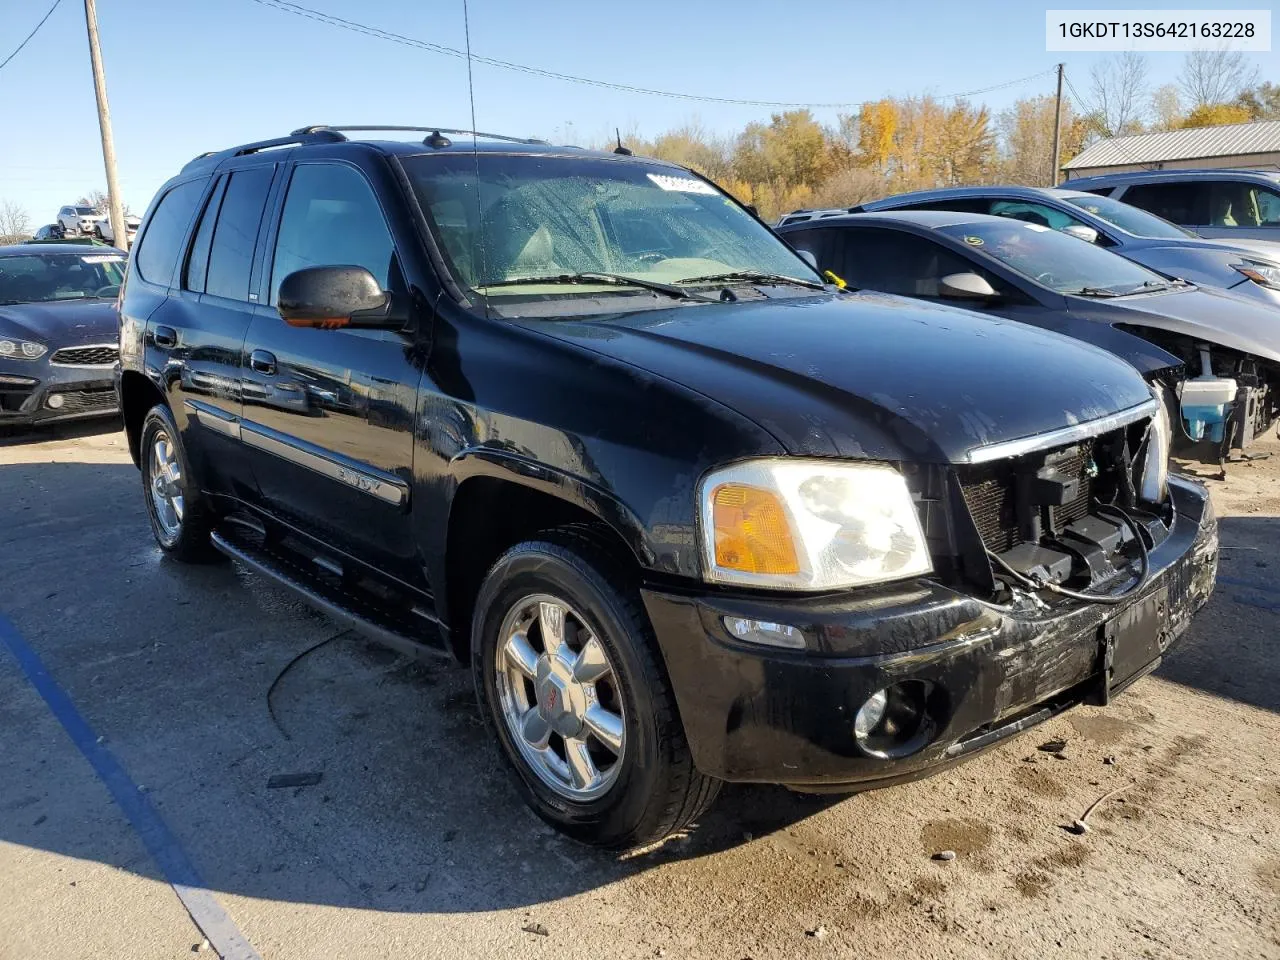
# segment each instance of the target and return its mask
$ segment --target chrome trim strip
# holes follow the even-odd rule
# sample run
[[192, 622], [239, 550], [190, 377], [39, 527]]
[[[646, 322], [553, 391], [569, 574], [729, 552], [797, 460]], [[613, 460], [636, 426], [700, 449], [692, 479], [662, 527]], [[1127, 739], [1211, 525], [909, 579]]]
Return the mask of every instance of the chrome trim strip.
[[198, 424], [212, 431], [234, 439], [241, 439], [240, 426], [238, 418], [224, 410], [212, 405], [187, 398], [184, 402], [184, 407], [189, 416], [194, 416]]
[[315, 472], [395, 506], [401, 506], [408, 500], [409, 485], [399, 478], [297, 438], [249, 421], [241, 421], [240, 426], [240, 439], [248, 445]]
[[968, 451], [965, 463], [976, 464], [1015, 458], [1029, 453], [1061, 446], [1099, 435], [1143, 419], [1154, 417], [1158, 409], [1157, 401], [1153, 399], [1123, 411], [1042, 434], [973, 448]]

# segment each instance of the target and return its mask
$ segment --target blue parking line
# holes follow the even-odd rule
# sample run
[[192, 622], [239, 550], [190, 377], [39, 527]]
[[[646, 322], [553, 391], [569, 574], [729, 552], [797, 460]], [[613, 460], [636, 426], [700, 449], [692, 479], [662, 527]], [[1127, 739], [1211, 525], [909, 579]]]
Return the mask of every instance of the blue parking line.
[[148, 798], [131, 779], [114, 755], [102, 743], [71, 700], [8, 619], [0, 614], [0, 639], [14, 657], [22, 671], [106, 787], [133, 827], [147, 850], [197, 926], [223, 960], [262, 960], [201, 880], [195, 868]]

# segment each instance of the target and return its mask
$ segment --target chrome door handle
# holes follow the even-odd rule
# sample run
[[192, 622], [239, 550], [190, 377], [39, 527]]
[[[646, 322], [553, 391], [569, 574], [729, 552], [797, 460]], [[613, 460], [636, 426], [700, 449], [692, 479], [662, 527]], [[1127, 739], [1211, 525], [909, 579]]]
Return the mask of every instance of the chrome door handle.
[[254, 371], [268, 375], [274, 375], [277, 370], [276, 357], [267, 351], [255, 349], [250, 353], [249, 364]]
[[157, 326], [153, 333], [153, 340], [156, 346], [166, 348], [170, 348], [176, 346], [177, 340], [177, 335], [175, 330], [166, 326]]

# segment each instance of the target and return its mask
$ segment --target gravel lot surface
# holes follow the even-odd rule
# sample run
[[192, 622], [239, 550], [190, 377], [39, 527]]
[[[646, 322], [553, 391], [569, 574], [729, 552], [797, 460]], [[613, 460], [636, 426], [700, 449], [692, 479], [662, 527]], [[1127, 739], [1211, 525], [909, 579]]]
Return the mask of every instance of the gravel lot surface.
[[[147, 527], [138, 477], [114, 424], [0, 440], [0, 608], [167, 828], [210, 892], [261, 957], [640, 958], [946, 957], [1280, 958], [1280, 457], [1231, 467], [1228, 481], [1210, 483], [1221, 516], [1224, 547], [1216, 596], [1168, 663], [1105, 709], [1080, 708], [933, 780], [849, 797], [806, 798], [771, 788], [726, 788], [717, 807], [689, 836], [623, 859], [562, 841], [525, 810], [507, 781], [475, 711], [469, 676], [461, 667], [418, 665], [363, 641], [236, 565], [188, 568], [160, 559]], [[213, 954], [133, 827], [7, 649], [0, 649], [0, 958], [171, 958]], [[322, 772], [317, 785], [269, 790], [273, 774]], [[1125, 788], [1094, 811], [1084, 837], [1063, 829], [1117, 786]], [[334, 636], [294, 665], [266, 697], [282, 668], [306, 648]], [[1037, 746], [1065, 739], [1061, 758]]]

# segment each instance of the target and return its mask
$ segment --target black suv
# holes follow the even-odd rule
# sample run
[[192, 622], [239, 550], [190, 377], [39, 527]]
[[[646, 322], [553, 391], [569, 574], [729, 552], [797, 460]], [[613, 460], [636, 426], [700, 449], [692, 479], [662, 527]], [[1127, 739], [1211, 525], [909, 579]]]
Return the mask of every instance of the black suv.
[[709, 805], [721, 781], [764, 781], [821, 791], [877, 786], [936, 770], [1082, 701], [1102, 702], [1153, 667], [1212, 590], [1217, 528], [1203, 488], [1165, 474], [1169, 427], [1142, 378], [1123, 360], [1054, 333], [887, 295], [838, 291], [737, 201], [689, 170], [654, 160], [439, 129], [412, 143], [362, 139], [370, 128], [306, 127], [286, 137], [197, 157], [162, 189], [143, 222], [122, 297], [120, 398], [155, 537], [179, 561], [228, 554], [402, 651], [444, 651], [471, 664], [480, 705], [527, 801], [549, 822], [583, 841], [617, 847], [648, 842], [687, 825]]

